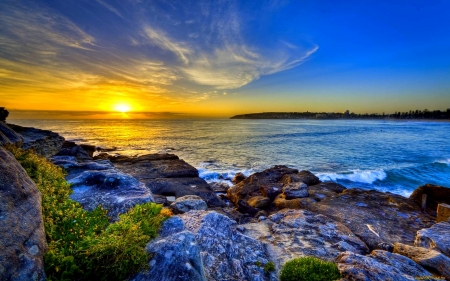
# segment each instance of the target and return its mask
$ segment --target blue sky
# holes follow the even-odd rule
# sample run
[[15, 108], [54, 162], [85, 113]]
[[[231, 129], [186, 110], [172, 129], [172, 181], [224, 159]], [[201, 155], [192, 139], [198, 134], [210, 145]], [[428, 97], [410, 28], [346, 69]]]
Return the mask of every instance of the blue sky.
[[209, 116], [227, 116], [239, 113], [266, 111], [320, 111], [389, 112], [414, 109], [450, 109], [450, 2], [446, 1], [155, 1], [121, 0], [16, 1], [4, 0], [0, 4], [0, 104], [12, 109], [33, 110], [79, 110], [90, 111], [113, 110], [118, 104], [128, 104], [132, 110], [150, 112], [176, 112]]

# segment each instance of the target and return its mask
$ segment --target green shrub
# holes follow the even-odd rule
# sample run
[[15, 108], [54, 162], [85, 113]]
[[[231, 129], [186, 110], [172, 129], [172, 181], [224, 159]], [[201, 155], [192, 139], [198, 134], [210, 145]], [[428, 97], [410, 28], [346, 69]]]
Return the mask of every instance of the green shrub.
[[84, 210], [79, 203], [68, 198], [72, 191], [65, 179], [65, 172], [59, 167], [32, 152], [9, 146], [7, 148], [24, 168], [30, 177], [36, 184], [42, 195], [42, 209], [48, 249], [44, 256], [45, 269], [48, 280], [123, 280], [129, 275], [146, 267], [149, 257], [145, 250], [145, 246], [148, 241], [156, 236], [163, 221], [171, 214], [166, 211], [161, 213], [162, 206], [152, 203], [137, 205], [125, 214], [120, 215], [120, 220], [110, 225], [106, 210], [99, 206], [91, 212]]
[[303, 258], [298, 258], [288, 261], [283, 267], [280, 274], [280, 281], [331, 281], [336, 280], [341, 278], [339, 271], [337, 267], [334, 263], [324, 261], [314, 257], [301, 257]]
[[269, 261], [269, 262], [265, 264], [264, 269], [267, 272], [271, 272], [275, 271], [275, 264], [271, 261]]

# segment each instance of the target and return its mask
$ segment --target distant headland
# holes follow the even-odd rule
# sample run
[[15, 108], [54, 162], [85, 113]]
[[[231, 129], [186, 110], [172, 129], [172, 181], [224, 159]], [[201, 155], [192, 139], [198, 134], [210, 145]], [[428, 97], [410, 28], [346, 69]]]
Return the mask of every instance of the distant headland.
[[414, 119], [418, 120], [422, 119], [431, 120], [450, 120], [450, 108], [445, 111], [437, 110], [431, 111], [426, 109], [422, 110], [412, 110], [405, 112], [396, 112], [393, 114], [385, 114], [384, 112], [381, 114], [376, 113], [370, 114], [367, 113], [363, 114], [356, 114], [348, 110], [344, 112], [272, 112], [254, 113], [235, 115], [229, 119]]

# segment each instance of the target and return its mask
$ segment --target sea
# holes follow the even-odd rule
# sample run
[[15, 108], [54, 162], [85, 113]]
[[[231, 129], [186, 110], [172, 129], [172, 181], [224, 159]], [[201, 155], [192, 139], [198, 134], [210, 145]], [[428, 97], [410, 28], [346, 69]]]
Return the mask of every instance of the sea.
[[284, 165], [301, 170], [308, 170], [314, 173], [323, 181], [333, 181], [350, 188], [374, 189], [409, 196], [414, 189], [421, 185], [428, 183], [450, 187], [450, 122], [393, 121], [389, 120], [250, 120], [228, 119], [138, 120], [8, 120], [10, 123], [54, 131], [66, 138], [75, 142], [92, 144], [104, 148], [115, 148], [112, 154], [139, 155], [150, 153], [174, 153], [199, 170], [200, 177], [209, 182], [224, 182], [231, 185], [231, 180], [238, 171], [248, 175], [278, 165]]

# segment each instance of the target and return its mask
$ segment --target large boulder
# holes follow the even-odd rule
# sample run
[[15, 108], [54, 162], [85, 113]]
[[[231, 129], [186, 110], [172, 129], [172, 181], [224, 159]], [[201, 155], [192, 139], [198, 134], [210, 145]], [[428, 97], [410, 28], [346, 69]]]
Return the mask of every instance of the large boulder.
[[401, 281], [428, 280], [433, 280], [432, 274], [427, 271], [422, 267], [410, 259], [404, 256], [380, 250], [375, 250], [370, 255], [365, 256], [355, 253], [349, 251], [341, 253], [336, 260], [340, 272], [344, 280], [390, 280]]
[[81, 161], [88, 160], [92, 160], [92, 155], [89, 154], [82, 146], [78, 145], [74, 142], [70, 141], [65, 141], [62, 146], [61, 150], [55, 155], [58, 156], [72, 156], [76, 158], [77, 160]]
[[301, 182], [297, 182], [293, 183], [287, 184], [282, 189], [284, 196], [285, 194], [286, 199], [291, 199], [308, 197], [309, 195], [308, 191], [308, 187], [305, 183]]
[[0, 122], [5, 122], [7, 117], [9, 116], [9, 111], [4, 108], [5, 107], [0, 107]]
[[439, 203], [443, 203], [450, 204], [450, 188], [430, 184], [426, 184], [419, 187], [413, 191], [409, 198], [416, 202], [420, 207], [422, 204], [422, 197], [425, 193], [427, 195], [426, 206], [427, 211], [435, 216], [436, 214], [437, 207]]
[[41, 205], [41, 196], [34, 182], [30, 179], [25, 171], [12, 155], [0, 146], [0, 280], [45, 280], [43, 261], [43, 255], [46, 249], [46, 244], [42, 214]]
[[397, 242], [394, 246], [393, 252], [407, 257], [411, 259], [420, 265], [427, 269], [444, 277], [448, 280], [450, 280], [450, 258], [437, 251], [430, 249], [420, 247], [416, 247], [403, 244]]
[[321, 183], [320, 179], [312, 173], [309, 171], [303, 170], [298, 173], [284, 175], [281, 180], [284, 184], [289, 184], [298, 182], [302, 182], [309, 186], [314, 185]]
[[111, 157], [110, 159], [118, 169], [133, 176], [143, 183], [155, 194], [167, 196], [174, 196], [177, 198], [187, 195], [195, 195], [200, 197], [206, 202], [209, 207], [224, 206], [224, 204], [207, 182], [199, 177], [198, 171], [193, 167], [173, 154], [149, 154], [136, 157], [129, 157], [125, 156], [115, 157]]
[[429, 228], [419, 230], [416, 235], [414, 245], [418, 247], [422, 247], [436, 250], [440, 252], [449, 257], [450, 257], [450, 222], [441, 222], [436, 224]]
[[350, 251], [361, 254], [368, 254], [368, 249], [364, 242], [357, 237], [344, 225], [325, 216], [304, 210], [300, 210], [284, 209], [272, 215], [266, 220], [256, 223], [250, 223], [241, 225], [244, 229], [244, 234], [252, 238], [259, 240], [267, 246], [270, 256], [277, 266], [280, 267], [287, 261], [294, 257], [309, 256], [314, 256], [325, 260], [332, 261], [342, 252], [346, 251]]
[[8, 124], [8, 126], [23, 137], [24, 141], [22, 145], [22, 149], [32, 149], [36, 151], [36, 153], [43, 157], [48, 158], [58, 153], [62, 147], [64, 142], [64, 138], [58, 134], [51, 131], [38, 129], [35, 128], [18, 126], [19, 125]]
[[239, 172], [235, 174], [232, 180], [233, 185], [234, 184], [237, 184], [242, 181], [246, 179], [246, 177], [243, 173]]
[[201, 197], [193, 195], [188, 195], [177, 198], [170, 206], [174, 213], [179, 214], [185, 213], [190, 211], [193, 210], [205, 210], [207, 209], [207, 205], [206, 203]]
[[253, 174], [244, 180], [233, 186], [227, 191], [229, 199], [236, 205], [240, 199], [247, 200], [252, 197], [261, 195], [260, 187], [265, 186], [271, 186], [276, 183], [280, 181], [284, 175], [298, 173], [298, 170], [289, 168], [285, 166], [274, 166], [273, 168], [265, 170], [261, 172]]
[[0, 121], [0, 145], [2, 145], [11, 144], [16, 146], [21, 147], [24, 141], [22, 136], [17, 133], [12, 129], [5, 123]]

